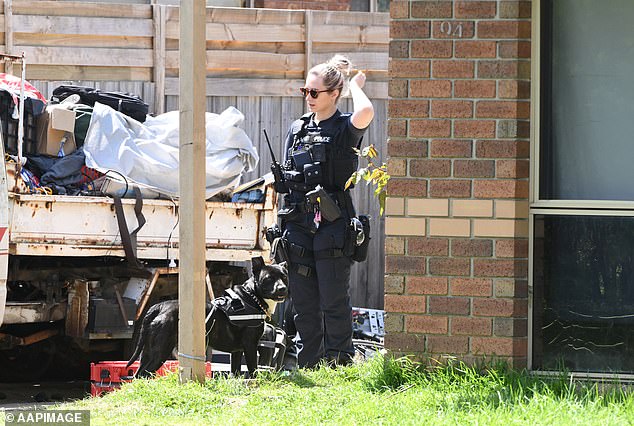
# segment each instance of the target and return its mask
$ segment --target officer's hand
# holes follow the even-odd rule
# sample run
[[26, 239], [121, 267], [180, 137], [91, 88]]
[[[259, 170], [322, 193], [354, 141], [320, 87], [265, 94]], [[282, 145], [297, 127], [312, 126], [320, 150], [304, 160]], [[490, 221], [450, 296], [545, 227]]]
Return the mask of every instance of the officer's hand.
[[359, 88], [363, 88], [366, 80], [366, 76], [364, 72], [362, 71], [358, 71], [358, 72], [355, 76], [354, 75], [350, 81], [351, 84], [356, 84]]

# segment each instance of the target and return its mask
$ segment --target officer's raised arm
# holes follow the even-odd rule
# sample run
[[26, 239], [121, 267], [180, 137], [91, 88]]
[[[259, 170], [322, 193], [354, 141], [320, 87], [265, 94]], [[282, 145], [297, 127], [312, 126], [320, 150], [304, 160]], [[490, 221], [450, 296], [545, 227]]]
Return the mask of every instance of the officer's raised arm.
[[363, 90], [366, 78], [365, 73], [359, 71], [350, 81], [349, 87], [353, 102], [353, 113], [351, 117], [351, 123], [358, 129], [365, 129], [371, 122], [374, 116], [374, 109], [372, 103], [366, 95]]

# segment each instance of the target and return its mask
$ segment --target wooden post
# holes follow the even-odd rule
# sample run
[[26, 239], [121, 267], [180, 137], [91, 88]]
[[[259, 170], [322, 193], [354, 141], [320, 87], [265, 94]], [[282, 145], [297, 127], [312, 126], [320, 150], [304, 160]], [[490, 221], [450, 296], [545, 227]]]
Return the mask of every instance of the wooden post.
[[180, 218], [179, 229], [179, 329], [178, 355], [181, 382], [196, 381], [203, 383], [205, 379], [205, 329], [204, 325], [206, 297], [205, 280], [205, 127], [206, 35], [205, 29], [206, 13], [205, 0], [183, 0], [180, 5], [180, 37], [179, 56], [180, 60], [179, 81], [180, 136], [179, 163]]
[[[4, 15], [5, 23], [4, 27], [5, 35], [5, 54], [13, 55], [14, 46], [13, 25], [12, 0], [4, 0]], [[5, 62], [5, 73], [13, 75], [13, 62]]]
[[306, 80], [309, 71], [312, 67], [312, 38], [313, 16], [313, 10], [305, 10], [305, 59], [304, 80]]
[[154, 66], [153, 71], [155, 87], [154, 114], [158, 115], [165, 112], [165, 61], [166, 45], [165, 40], [166, 14], [165, 10], [166, 6], [157, 4], [152, 4], [153, 14], [154, 38]]

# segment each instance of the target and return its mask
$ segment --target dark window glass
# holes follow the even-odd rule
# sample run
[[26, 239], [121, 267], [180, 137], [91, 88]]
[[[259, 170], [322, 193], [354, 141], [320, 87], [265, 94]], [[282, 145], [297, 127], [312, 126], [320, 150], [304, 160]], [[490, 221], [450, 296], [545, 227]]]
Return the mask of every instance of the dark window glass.
[[634, 373], [634, 217], [557, 215], [553, 216], [536, 215], [534, 225], [533, 302], [533, 368], [548, 370], [567, 369], [571, 371], [596, 372], [621, 372]]
[[540, 199], [583, 200], [634, 200], [634, 168], [631, 163], [634, 156], [634, 42], [634, 0], [611, 0], [607, 2], [592, 0], [543, 0], [542, 4], [541, 29], [541, 64], [540, 187]]

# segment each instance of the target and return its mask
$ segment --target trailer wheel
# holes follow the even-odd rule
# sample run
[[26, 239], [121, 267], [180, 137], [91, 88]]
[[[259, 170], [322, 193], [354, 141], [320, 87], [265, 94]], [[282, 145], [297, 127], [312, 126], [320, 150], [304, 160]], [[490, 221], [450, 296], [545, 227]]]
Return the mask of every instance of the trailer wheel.
[[9, 350], [4, 350], [0, 351], [0, 382], [17, 382], [32, 381], [40, 379], [48, 370], [54, 358], [56, 346], [53, 339], [48, 339], [26, 346], [19, 346]]

